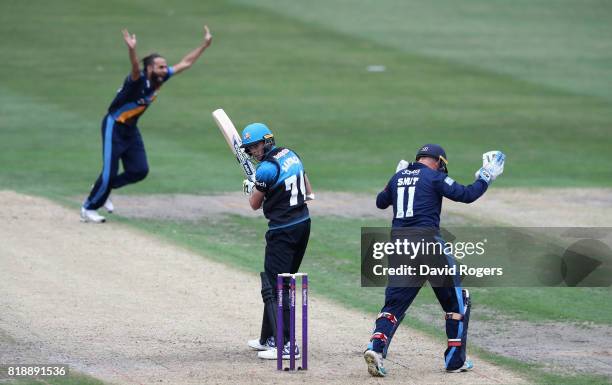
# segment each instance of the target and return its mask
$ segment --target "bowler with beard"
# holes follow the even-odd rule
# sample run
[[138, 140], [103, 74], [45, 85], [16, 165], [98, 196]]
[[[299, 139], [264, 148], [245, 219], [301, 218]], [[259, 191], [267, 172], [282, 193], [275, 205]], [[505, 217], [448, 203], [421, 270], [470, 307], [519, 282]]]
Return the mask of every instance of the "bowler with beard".
[[[141, 70], [136, 50], [136, 36], [126, 30], [122, 31], [124, 40], [127, 46], [131, 65], [131, 71], [118, 91], [102, 121], [103, 159], [102, 171], [93, 186], [81, 209], [81, 221], [98, 223], [106, 221], [104, 217], [98, 214], [96, 210], [104, 206], [109, 213], [114, 209], [109, 199], [110, 191], [142, 180], [147, 176], [149, 169], [143, 141], [137, 125], [138, 119], [155, 99], [161, 87], [167, 80], [191, 67], [211, 43], [212, 37], [207, 26], [204, 26], [204, 35], [202, 43], [186, 55], [175, 66], [168, 66], [166, 59], [161, 55], [154, 53], [143, 58]], [[118, 174], [120, 159], [123, 167], [123, 172]]]

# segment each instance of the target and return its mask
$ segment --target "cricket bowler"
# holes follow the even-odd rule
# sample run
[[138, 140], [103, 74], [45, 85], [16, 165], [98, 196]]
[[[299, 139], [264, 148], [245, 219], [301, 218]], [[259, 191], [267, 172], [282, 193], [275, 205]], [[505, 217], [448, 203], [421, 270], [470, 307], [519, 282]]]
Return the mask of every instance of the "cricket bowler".
[[[190, 68], [212, 42], [212, 36], [207, 26], [204, 26], [204, 37], [202, 43], [186, 55], [175, 65], [169, 67], [164, 57], [155, 53], [146, 56], [142, 61], [142, 69], [140, 68], [136, 49], [137, 40], [135, 35], [123, 30], [123, 38], [128, 48], [131, 70], [109, 107], [101, 126], [103, 145], [103, 165], [102, 170], [81, 208], [81, 222], [105, 223], [105, 217], [97, 213], [97, 209], [103, 206], [110, 214], [114, 208], [109, 196], [112, 190], [141, 181], [147, 176], [149, 169], [143, 141], [137, 123], [139, 118], [156, 98], [160, 88], [169, 78]], [[123, 173], [118, 174], [120, 159], [123, 166]]]
[[[402, 160], [383, 191], [378, 194], [375, 205], [381, 210], [393, 205], [392, 232], [405, 232], [426, 230], [432, 241], [444, 243], [439, 233], [439, 224], [443, 197], [459, 202], [470, 203], [482, 196], [490, 185], [503, 171], [505, 156], [501, 151], [491, 151], [483, 154], [483, 166], [475, 174], [476, 180], [468, 186], [461, 185], [448, 176], [448, 163], [446, 154], [442, 147], [436, 144], [426, 144], [418, 150], [415, 161], [410, 163]], [[448, 345], [444, 353], [444, 363], [446, 372], [458, 372], [470, 370], [473, 366], [472, 362], [466, 358], [467, 333], [470, 313], [470, 301], [469, 292], [461, 287], [458, 277], [452, 276], [449, 285], [431, 285], [437, 298], [445, 313], [446, 327]], [[369, 374], [376, 377], [384, 377], [386, 373], [383, 362], [387, 349], [396, 330], [424, 282], [417, 285], [394, 286], [390, 283], [385, 290], [385, 303], [375, 322], [375, 327], [364, 356]], [[453, 263], [452, 256], [439, 254], [434, 257]]]

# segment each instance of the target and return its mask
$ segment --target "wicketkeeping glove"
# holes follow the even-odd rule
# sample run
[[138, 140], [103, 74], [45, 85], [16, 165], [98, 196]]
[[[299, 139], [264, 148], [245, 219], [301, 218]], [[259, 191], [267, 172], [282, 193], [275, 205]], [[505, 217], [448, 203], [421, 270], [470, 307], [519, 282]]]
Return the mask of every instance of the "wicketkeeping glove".
[[400, 160], [396, 168], [396, 173], [400, 171], [401, 170], [405, 169], [409, 166], [409, 162], [406, 162], [408, 161], [401, 159], [403, 160]]
[[495, 180], [498, 176], [502, 174], [504, 170], [505, 159], [505, 155], [500, 151], [490, 151], [483, 154], [483, 167], [478, 170], [475, 175], [476, 178], [482, 179], [488, 184]]
[[[482, 156], [483, 162], [483, 167], [485, 167], [489, 165], [494, 162], [495, 156], [496, 156], [500, 154], [504, 156], [505, 160], [505, 156], [501, 151], [497, 151], [493, 150], [494, 151], [489, 151], [485, 153], [484, 152]], [[502, 166], [502, 173], [503, 171], [503, 164]]]
[[255, 185], [254, 182], [251, 181], [247, 179], [244, 179], [243, 182], [243, 191], [245, 195], [251, 195]]

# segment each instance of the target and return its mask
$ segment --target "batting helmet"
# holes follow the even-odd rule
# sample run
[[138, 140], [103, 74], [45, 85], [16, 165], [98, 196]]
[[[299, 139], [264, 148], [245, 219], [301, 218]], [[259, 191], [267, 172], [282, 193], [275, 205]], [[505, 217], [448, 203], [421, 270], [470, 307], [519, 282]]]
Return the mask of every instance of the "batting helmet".
[[269, 128], [265, 124], [261, 123], [252, 123], [245, 127], [242, 133], [242, 143], [241, 147], [244, 148], [251, 146], [264, 140], [266, 144], [270, 144], [274, 145], [274, 138], [273, 134]]

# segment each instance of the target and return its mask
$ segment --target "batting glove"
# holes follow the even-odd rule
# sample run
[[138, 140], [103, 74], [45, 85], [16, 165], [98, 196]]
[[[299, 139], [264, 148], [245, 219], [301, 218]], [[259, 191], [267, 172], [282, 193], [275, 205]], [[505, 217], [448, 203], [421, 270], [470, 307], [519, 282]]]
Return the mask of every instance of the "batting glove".
[[251, 181], [247, 179], [246, 179], [244, 180], [243, 181], [243, 191], [245, 195], [251, 195], [251, 194], [253, 191], [255, 185], [254, 182]]

